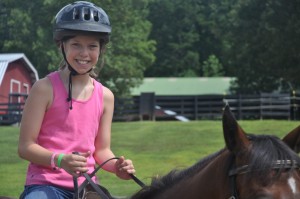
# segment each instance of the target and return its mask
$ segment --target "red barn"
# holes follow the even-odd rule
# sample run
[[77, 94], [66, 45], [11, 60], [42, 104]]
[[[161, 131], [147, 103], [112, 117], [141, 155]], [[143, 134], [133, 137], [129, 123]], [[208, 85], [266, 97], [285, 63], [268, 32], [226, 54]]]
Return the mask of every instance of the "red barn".
[[[34, 82], [35, 82], [39, 79], [37, 71], [27, 58], [24, 53], [12, 53], [10, 54], [0, 54], [0, 111], [0, 115], [7, 114], [9, 106], [14, 103], [23, 103], [31, 88]], [[4, 117], [0, 117], [0, 121], [5, 119], [2, 118]]]

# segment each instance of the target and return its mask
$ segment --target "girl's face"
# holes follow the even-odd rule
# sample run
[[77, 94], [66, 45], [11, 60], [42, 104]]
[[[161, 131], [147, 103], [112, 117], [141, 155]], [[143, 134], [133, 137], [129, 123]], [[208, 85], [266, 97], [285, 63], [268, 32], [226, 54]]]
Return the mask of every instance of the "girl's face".
[[80, 74], [84, 74], [86, 73], [93, 67], [97, 64], [100, 53], [100, 45], [99, 38], [94, 36], [91, 36], [79, 35], [70, 39], [63, 43], [65, 51], [66, 57], [69, 63], [73, 68], [76, 71]]

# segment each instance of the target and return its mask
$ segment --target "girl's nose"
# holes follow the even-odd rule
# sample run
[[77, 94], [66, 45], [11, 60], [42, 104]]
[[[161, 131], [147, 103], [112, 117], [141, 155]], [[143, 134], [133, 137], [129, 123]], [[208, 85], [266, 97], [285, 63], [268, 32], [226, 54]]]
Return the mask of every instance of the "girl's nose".
[[89, 55], [88, 54], [88, 48], [86, 47], [81, 47], [80, 51], [80, 55], [85, 56]]

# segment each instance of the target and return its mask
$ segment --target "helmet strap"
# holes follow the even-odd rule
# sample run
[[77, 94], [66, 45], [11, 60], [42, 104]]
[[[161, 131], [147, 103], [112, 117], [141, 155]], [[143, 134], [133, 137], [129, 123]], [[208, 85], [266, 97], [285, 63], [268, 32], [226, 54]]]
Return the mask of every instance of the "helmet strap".
[[[73, 109], [72, 102], [72, 76], [80, 75], [84, 75], [84, 74], [80, 74], [75, 70], [74, 69], [69, 63], [66, 58], [66, 56], [65, 51], [63, 46], [62, 44], [61, 48], [63, 56], [68, 68], [70, 71], [68, 85], [68, 93], [67, 102], [71, 103], [70, 104], [69, 109], [71, 110]], [[90, 70], [85, 73], [85, 74], [88, 73], [93, 69], [91, 68]]]

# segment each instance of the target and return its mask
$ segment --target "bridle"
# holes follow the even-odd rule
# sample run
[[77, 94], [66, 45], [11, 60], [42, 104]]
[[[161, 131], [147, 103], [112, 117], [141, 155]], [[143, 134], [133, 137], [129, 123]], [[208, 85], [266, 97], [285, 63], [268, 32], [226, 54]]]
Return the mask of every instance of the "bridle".
[[[236, 181], [236, 177], [239, 175], [245, 174], [250, 172], [252, 171], [249, 165], [245, 165], [237, 167], [236, 166], [234, 163], [235, 158], [233, 155], [232, 159], [230, 169], [228, 174], [230, 182], [230, 190], [231, 196], [227, 199], [239, 199], [237, 190]], [[273, 170], [282, 169], [300, 169], [300, 165], [294, 160], [278, 160], [274, 162], [273, 161], [272, 168]]]
[[[94, 177], [99, 170], [102, 169], [103, 166], [110, 161], [116, 159], [116, 160], [121, 159], [118, 157], [114, 157], [107, 160], [98, 166], [91, 174], [83, 173], [81, 174], [86, 178], [84, 181], [80, 186], [78, 186], [78, 182], [76, 177], [73, 177], [74, 189], [74, 197], [72, 198], [79, 198], [79, 193], [81, 193], [86, 185], [89, 184], [90, 184], [97, 193], [104, 199], [108, 199], [108, 196], [93, 182], [92, 177]], [[134, 175], [133, 174], [129, 174], [130, 176], [139, 186], [143, 187], [146, 185]], [[80, 154], [77, 152], [73, 152], [73, 154]]]

